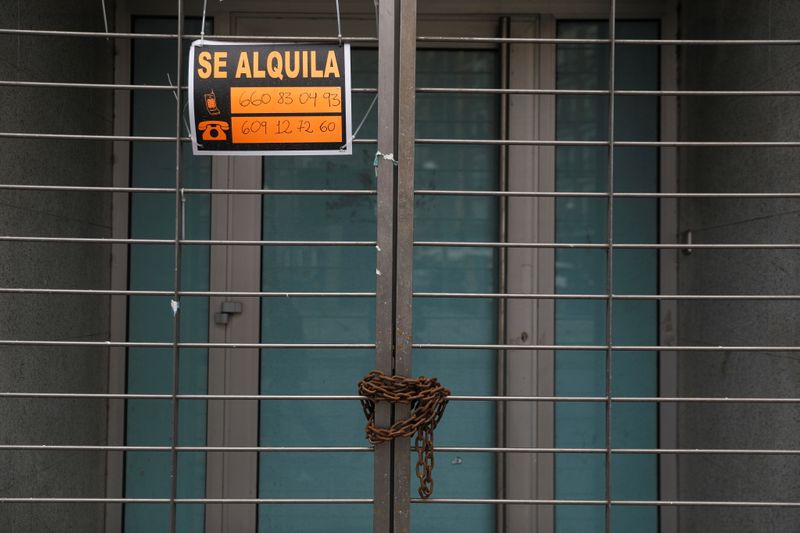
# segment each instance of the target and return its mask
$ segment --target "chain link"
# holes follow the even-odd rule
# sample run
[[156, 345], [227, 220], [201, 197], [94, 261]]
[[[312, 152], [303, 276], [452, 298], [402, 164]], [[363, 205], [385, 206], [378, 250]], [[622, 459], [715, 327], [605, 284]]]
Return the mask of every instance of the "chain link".
[[[432, 494], [434, 485], [432, 474], [434, 466], [434, 441], [433, 432], [443, 415], [451, 391], [441, 385], [436, 378], [427, 378], [423, 376], [415, 379], [409, 377], [388, 375], [373, 369], [358, 385], [358, 393], [365, 397], [361, 402], [367, 421], [365, 430], [367, 438], [373, 445], [386, 442], [398, 437], [410, 437], [416, 433], [414, 446], [418, 456], [416, 467], [416, 475], [420, 481], [418, 492], [421, 498], [426, 499]], [[410, 415], [406, 419], [396, 422], [390, 428], [381, 428], [375, 425], [375, 404], [378, 400], [410, 405]]]

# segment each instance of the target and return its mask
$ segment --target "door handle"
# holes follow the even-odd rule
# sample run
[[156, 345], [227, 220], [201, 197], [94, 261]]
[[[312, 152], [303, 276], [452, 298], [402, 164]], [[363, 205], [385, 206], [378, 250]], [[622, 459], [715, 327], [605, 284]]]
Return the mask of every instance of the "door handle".
[[222, 302], [220, 312], [214, 314], [214, 322], [219, 325], [228, 325], [231, 315], [242, 313], [243, 307], [241, 302], [230, 301]]

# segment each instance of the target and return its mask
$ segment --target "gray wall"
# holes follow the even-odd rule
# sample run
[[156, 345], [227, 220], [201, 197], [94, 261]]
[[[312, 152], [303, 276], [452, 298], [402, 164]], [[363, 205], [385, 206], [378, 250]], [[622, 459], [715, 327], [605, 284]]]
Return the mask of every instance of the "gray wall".
[[[683, 353], [679, 365], [679, 394], [692, 397], [800, 397], [800, 357], [791, 353], [727, 351]], [[800, 501], [800, 458], [783, 456], [709, 456], [683, 456], [679, 462], [679, 497], [683, 500], [737, 500]], [[678, 444], [684, 448], [797, 448], [800, 441], [800, 408], [796, 405], [756, 405], [684, 404], [679, 411]], [[681, 151], [680, 190], [684, 192], [751, 192], [800, 191], [800, 150], [773, 148], [686, 148]], [[679, 258], [679, 291], [688, 294], [800, 294], [800, 254], [796, 251], [758, 250], [723, 251], [696, 250]], [[708, 302], [684, 302], [679, 305], [679, 345], [800, 345], [799, 302]], [[745, 97], [689, 97], [681, 99], [681, 138], [685, 140], [719, 140], [800, 141], [800, 97]], [[682, 89], [796, 90], [800, 85], [800, 49], [796, 47], [749, 47], [686, 46], [680, 52]], [[696, 243], [799, 243], [800, 201], [768, 199], [697, 199], [680, 204], [680, 230], [691, 230]], [[681, 38], [796, 39], [800, 3], [790, 0], [688, 0], [681, 3]], [[680, 512], [680, 532], [796, 532], [800, 523], [800, 511], [785, 509], [684, 508]]]
[[[113, 82], [113, 42], [101, 39], [0, 35], [0, 80]], [[0, 139], [0, 183], [97, 186], [111, 185], [111, 144], [106, 142], [23, 139]], [[100, 134], [112, 133], [112, 92], [103, 90], [0, 87], [0, 131]], [[97, 193], [0, 191], [0, 235], [95, 237], [110, 237], [110, 195]], [[110, 247], [106, 245], [0, 242], [0, 287], [83, 288], [109, 288]], [[105, 340], [109, 338], [108, 297], [96, 296], [0, 295], [0, 339], [73, 340]], [[105, 487], [105, 456], [101, 452], [0, 451], [0, 497], [103, 497]], [[104, 392], [107, 387], [107, 350], [90, 348], [0, 347], [0, 391], [53, 392]], [[106, 402], [91, 400], [0, 399], [0, 444], [104, 444], [106, 439]], [[0, 3], [0, 28], [103, 31], [102, 4], [97, 0], [7, 0]], [[103, 522], [103, 507], [95, 504], [1, 504], [0, 509], [0, 532], [100, 532]]]

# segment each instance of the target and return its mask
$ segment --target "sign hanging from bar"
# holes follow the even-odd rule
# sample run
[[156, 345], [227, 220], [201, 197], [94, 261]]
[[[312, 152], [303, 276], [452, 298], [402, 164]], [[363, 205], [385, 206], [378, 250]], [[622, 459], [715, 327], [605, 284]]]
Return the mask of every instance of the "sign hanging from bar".
[[192, 43], [189, 58], [189, 107], [193, 153], [197, 155], [347, 155], [352, 153], [350, 44], [295, 44], [227, 43], [197, 40]]

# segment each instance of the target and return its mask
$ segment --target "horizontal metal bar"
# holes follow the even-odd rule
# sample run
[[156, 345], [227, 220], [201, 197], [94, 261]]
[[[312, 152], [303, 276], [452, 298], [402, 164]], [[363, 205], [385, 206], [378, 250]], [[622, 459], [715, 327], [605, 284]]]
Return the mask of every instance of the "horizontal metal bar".
[[181, 296], [196, 297], [256, 297], [279, 298], [357, 297], [374, 297], [376, 292], [305, 292], [287, 291], [283, 292], [269, 291], [257, 291], [253, 292], [243, 291], [177, 291], [168, 291], [85, 289], [57, 289], [35, 288], [0, 288], [0, 293], [19, 294], [73, 295], [115, 295], [138, 296], [172, 296], [176, 294]]
[[594, 505], [644, 506], [677, 507], [681, 506], [694, 507], [789, 507], [800, 507], [800, 502], [737, 501], [696, 501], [664, 500], [619, 500], [615, 499], [607, 500], [550, 500], [504, 499], [436, 498], [422, 499], [412, 498], [410, 503], [439, 504], [466, 504], [471, 505], [478, 504], [501, 505]]
[[[374, 196], [378, 191], [366, 189], [230, 189], [184, 188], [179, 191], [184, 194], [288, 195], [308, 196], [329, 195], [343, 195]], [[429, 196], [479, 196], [502, 197], [560, 197], [571, 198], [575, 197], [608, 198], [608, 193], [602, 192], [568, 191], [513, 191], [449, 190], [436, 189], [438, 190], [416, 190], [413, 194]], [[678, 198], [761, 199], [800, 199], [800, 192], [688, 193], [664, 192], [614, 192], [614, 198]], [[152, 193], [175, 194], [175, 188], [133, 187], [102, 187], [57, 185], [0, 184], [0, 190], [22, 190], [64, 192], [139, 193]]]
[[[220, 189], [198, 188], [183, 188], [179, 190], [183, 194], [220, 194], [261, 195], [297, 195], [301, 196], [338, 195], [346, 195], [375, 196], [378, 191], [366, 189], [269, 189]], [[6, 184], [0, 184], [0, 190], [19, 190], [69, 192], [100, 192], [123, 193], [156, 193], [175, 194], [175, 188], [131, 187], [93, 187], [89, 186]]]
[[250, 36], [244, 35], [212, 35], [153, 33], [109, 32], [100, 32], [55, 30], [0, 28], [0, 34], [43, 36], [100, 38], [108, 39], [113, 38], [128, 39], [154, 39], [175, 40], [179, 38], [186, 40], [196, 40], [204, 37], [209, 40], [272, 42], [316, 42], [337, 43], [341, 42], [352, 43], [377, 43], [377, 39], [373, 37], [327, 36], [274, 36], [254, 35]]
[[[6, 28], [0, 28], [0, 35], [41, 36], [68, 37], [78, 37], [101, 38], [107, 39], [112, 38], [131, 38], [154, 39], [176, 39], [180, 36], [176, 34], [148, 33], [112, 32], [96, 32], [82, 31], [60, 30], [28, 29]], [[183, 35], [182, 38], [189, 39], [189, 35]]]
[[[307, 241], [261, 240], [248, 241], [244, 240], [232, 240], [188, 239], [179, 241], [183, 245], [213, 245], [236, 246], [338, 246], [367, 247], [376, 245], [376, 241], [331, 241], [327, 240]], [[177, 243], [174, 239], [136, 239], [114, 238], [66, 237], [11, 236], [0, 236], [0, 241], [25, 242], [79, 243], [116, 244], [140, 244], [163, 245], [173, 245]]]
[[[413, 349], [479, 350], [550, 351], [554, 350], [569, 351], [601, 351], [609, 349], [617, 351], [696, 351], [705, 352], [728, 351], [800, 352], [800, 346], [738, 346], [726, 345], [704, 346], [658, 345], [574, 345], [508, 344], [463, 344], [441, 343], [415, 343]], [[124, 347], [163, 348], [177, 346], [183, 348], [214, 348], [237, 349], [262, 348], [285, 349], [375, 349], [374, 343], [246, 343], [213, 343], [183, 342], [175, 344], [166, 342], [97, 341], [29, 340], [20, 340], [0, 339], [0, 345], [19, 346], [89, 347]]]
[[[609, 38], [590, 39], [566, 38], [528, 38], [506, 37], [467, 37], [445, 36], [419, 36], [417, 41], [422, 42], [476, 43], [541, 44], [608, 44], [612, 42]], [[737, 39], [616, 39], [612, 41], [617, 45], [800, 45], [800, 40], [792, 39], [755, 39], [751, 40]]]
[[171, 348], [175, 346], [182, 348], [214, 348], [237, 349], [262, 348], [285, 349], [374, 349], [375, 343], [198, 343], [182, 342], [178, 343], [166, 342], [95, 341], [31, 340], [18, 340], [0, 339], [0, 345], [19, 346], [43, 346], [66, 347], [130, 347], [153, 348]]
[[287, 453], [325, 453], [334, 452], [338, 453], [373, 452], [374, 448], [367, 446], [340, 446], [336, 447], [318, 446], [299, 446], [295, 447], [283, 446], [179, 446], [173, 447], [167, 446], [136, 446], [114, 445], [39, 445], [17, 444], [0, 444], [0, 450], [23, 451], [115, 451], [138, 452], [168, 452], [174, 450], [181, 452], [242, 452]]
[[[174, 502], [178, 504], [330, 504], [372, 504], [374, 500], [366, 498], [232, 498], [178, 498], [173, 500], [166, 498], [80, 498], [6, 497], [0, 497], [0, 503], [11, 504], [36, 503], [114, 503], [137, 504], [168, 504]], [[627, 500], [566, 500], [492, 499], [449, 498], [434, 498], [424, 499], [412, 498], [410, 503], [441, 504], [538, 505], [606, 505], [609, 501], [611, 505], [630, 506], [694, 506], [751, 507], [800, 507], [800, 502], [736, 501]]]
[[[115, 193], [166, 193], [175, 194], [175, 188], [134, 187], [86, 186], [64, 185], [41, 185], [19, 184], [0, 184], [0, 190], [44, 191], [61, 192], [97, 192], [104, 193], [108, 192]], [[183, 189], [182, 192], [187, 193], [188, 189]]]
[[[415, 190], [415, 195], [438, 196], [487, 196], [510, 197], [562, 197], [571, 198], [575, 197], [608, 198], [609, 194], [605, 192], [559, 191], [492, 191], [470, 190]], [[614, 191], [614, 198], [709, 198], [732, 199], [754, 198], [758, 199], [783, 198], [800, 198], [800, 193], [796, 192], [728, 193], [687, 193], [665, 192], [618, 192]]]
[[705, 295], [689, 294], [681, 295], [659, 294], [655, 295], [613, 294], [544, 294], [522, 293], [488, 293], [416, 292], [412, 295], [421, 298], [453, 298], [476, 299], [532, 299], [555, 300], [606, 300], [610, 298], [614, 300], [634, 300], [638, 301], [659, 300], [758, 300], [800, 300], [800, 295], [770, 295], [766, 294], [754, 295], [735, 295], [731, 294], [721, 295]]
[[596, 396], [591, 397], [577, 396], [462, 396], [454, 395], [447, 398], [453, 401], [488, 401], [535, 402], [584, 402], [588, 403], [595, 402], [636, 403], [728, 403], [751, 404], [785, 404], [800, 403], [800, 398], [754, 398], [706, 397], [648, 397]]
[[[374, 196], [377, 194], [377, 190], [371, 189], [202, 189], [197, 188], [193, 189], [181, 189], [184, 194], [242, 194], [249, 195], [253, 194], [260, 195], [287, 195], [310, 196], [339, 195]], [[170, 189], [173, 193], [175, 189]]]
[[[15, 80], [0, 80], [0, 86], [35, 88], [69, 88], [92, 89], [125, 90], [143, 90], [166, 91], [174, 92], [179, 87], [172, 85], [127, 84], [105, 83], [69, 82], [50, 82]], [[350, 92], [357, 93], [373, 93], [377, 92], [377, 88], [359, 87], [353, 87]], [[179, 90], [188, 91], [188, 86], [181, 86]]]
[[[501, 139], [418, 138], [414, 142], [422, 144], [469, 145], [486, 145], [535, 146], [610, 146], [610, 141], [578, 140]], [[800, 147], [800, 141], [614, 141], [614, 146], [621, 147], [772, 147], [778, 148]], [[45, 140], [70, 140], [163, 142], [175, 142], [176, 136], [146, 136], [82, 134], [44, 133], [22, 132], [0, 132], [0, 138], [40, 139]], [[375, 139], [355, 139], [351, 142], [357, 144], [375, 144]], [[189, 137], [180, 137], [179, 140], [186, 142], [192, 141]]]
[[[504, 453], [537, 454], [567, 453], [572, 454], [597, 454], [610, 452], [616, 454], [627, 455], [800, 455], [800, 450], [794, 449], [679, 449], [619, 448], [568, 448], [480, 447], [440, 446], [433, 450], [444, 453]], [[293, 446], [178, 446], [174, 448], [180, 452], [227, 452], [294, 453], [354, 453], [373, 452], [375, 448], [367, 446]], [[12, 444], [1, 444], [0, 451], [111, 451], [134, 452], [167, 452], [173, 449], [169, 446], [86, 445]], [[408, 453], [414, 453], [413, 448]]]
[[[439, 93], [448, 94], [509, 94], [532, 95], [574, 95], [578, 96], [601, 95], [608, 95], [610, 90], [602, 89], [549, 89], [515, 88], [478, 88], [456, 87], [419, 87], [415, 90], [419, 93], [435, 94]], [[615, 90], [614, 94], [620, 96], [736, 96], [800, 96], [800, 91], [784, 90]], [[11, 80], [0, 80], [0, 86], [35, 88], [74, 88], [83, 89], [165, 91], [175, 91], [177, 87], [172, 85], [126, 84], [69, 82], [51, 82]], [[370, 87], [351, 88], [351, 92], [369, 94], [377, 92], [377, 88]], [[180, 90], [186, 91], [189, 87], [181, 86]]]
[[[174, 143], [176, 140], [175, 136], [108, 135], [90, 134], [39, 133], [25, 132], [0, 132], [0, 138], [38, 139], [47, 140], [77, 140], [100, 141], [129, 141], [133, 142], [137, 141], [146, 142], [169, 142]], [[350, 142], [354, 144], [375, 144], [375, 139], [354, 139]], [[176, 139], [186, 143], [191, 141], [190, 137], [180, 136]]]
[[522, 248], [587, 249], [605, 249], [609, 248], [620, 249], [724, 249], [728, 250], [743, 249], [786, 249], [791, 250], [800, 249], [800, 243], [778, 243], [774, 244], [760, 243], [744, 243], [740, 244], [716, 243], [711, 244], [707, 243], [701, 244], [697, 243], [687, 244], [637, 243], [532, 243], [510, 242], [452, 241], [415, 241], [413, 245], [421, 247], [466, 247], [489, 248]]
[[[730, 397], [657, 397], [599, 396], [500, 396], [478, 395], [450, 395], [448, 401], [489, 402], [543, 402], [588, 403], [606, 402], [621, 403], [723, 403], [746, 404], [789, 404], [800, 403], [800, 398]], [[360, 401], [367, 398], [356, 395], [304, 395], [300, 394], [290, 395], [236, 394], [180, 394], [173, 397], [184, 400], [207, 401], [211, 400], [238, 401]], [[174, 398], [169, 394], [103, 393], [53, 393], [31, 392], [0, 392], [0, 398], [11, 399], [103, 399], [126, 400], [162, 400]]]
[[[611, 146], [611, 141], [579, 140], [550, 140], [528, 139], [478, 139], [456, 138], [416, 138], [415, 142], [421, 144], [472, 145], [493, 145], [498, 146], [502, 145], [521, 146]], [[738, 148], [747, 147], [800, 147], [800, 141], [620, 141], [614, 140], [613, 145], [617, 147], [734, 147]]]
[[706, 346], [654, 345], [650, 346], [642, 345], [552, 345], [500, 344], [464, 344], [442, 343], [415, 343], [412, 348], [419, 349], [478, 350], [504, 350], [527, 351], [550, 351], [554, 350], [569, 351], [604, 351], [609, 349], [617, 351], [699, 351], [703, 352], [730, 351], [796, 352], [800, 351], [800, 346], [732, 346], [728, 345]]
[[541, 448], [509, 447], [455, 447], [443, 446], [434, 448], [435, 451], [447, 453], [514, 453], [531, 454], [574, 453], [583, 454], [587, 453], [596, 454], [604, 454], [610, 452], [615, 454], [650, 455], [800, 455], [800, 450], [794, 449], [677, 449], [621, 448]]
[[[412, 244], [421, 247], [508, 248], [594, 249], [606, 249], [610, 247], [617, 249], [723, 249], [727, 250], [750, 249], [768, 249], [772, 250], [785, 249], [789, 250], [800, 249], [800, 243], [744, 243], [740, 244], [716, 243], [667, 244], [655, 243], [615, 243], [611, 245], [604, 243], [528, 243], [461, 241], [416, 241]], [[376, 246], [376, 241], [330, 241], [326, 240], [310, 241], [260, 240], [226, 240], [193, 239], [179, 241], [183, 245], [259, 246], [274, 246], [367, 247]], [[10, 236], [0, 236], [0, 241], [23, 242], [74, 243], [117, 244], [172, 245], [177, 242], [173, 239], [135, 239], [113, 238], [68, 237]]]
[[[774, 300], [787, 301], [800, 300], [800, 295], [770, 295], [766, 294], [752, 295], [698, 295], [694, 294], [678, 295], [657, 294], [653, 295], [613, 294], [550, 294], [513, 293], [414, 292], [412, 296], [420, 298], [485, 299], [532, 299], [555, 300], [604, 300], [608, 299], [645, 301], [656, 300], [699, 300], [770, 301]], [[178, 291], [178, 295], [190, 297], [248, 297], [271, 298], [334, 298], [350, 297], [354, 298], [375, 297], [376, 292], [322, 292], [272, 291]], [[141, 290], [76, 289], [24, 288], [0, 288], [0, 294], [92, 295], [157, 296], [173, 296], [175, 291]]]
[[55, 497], [51, 498], [33, 497], [8, 497], [0, 496], [0, 504], [47, 503], [114, 503], [137, 504], [168, 504], [172, 503], [183, 504], [287, 504], [372, 504], [374, 500], [365, 498], [253, 498], [249, 499], [237, 498], [178, 498], [174, 499], [164, 498], [67, 498]]
[[[609, 95], [610, 91], [606, 89], [541, 89], [519, 88], [476, 88], [454, 87], [420, 87], [415, 90], [419, 93], [470, 94], [509, 94], [532, 95]], [[757, 90], [753, 91], [743, 90], [615, 90], [614, 94], [618, 96], [757, 96], [800, 96], [800, 91], [784, 90]]]
[[[228, 401], [232, 400], [287, 401], [359, 401], [366, 398], [356, 395], [304, 395], [300, 394], [290, 395], [281, 395], [205, 394], [177, 394], [175, 398], [183, 400], [223, 400]], [[70, 399], [90, 399], [161, 400], [174, 398], [172, 394], [147, 394], [125, 393], [46, 393], [24, 392], [0, 392], [0, 398], [13, 398]]]
[[[118, 32], [98, 32], [58, 30], [0, 28], [0, 34], [19, 35], [31, 35], [67, 37], [151, 39], [175, 39], [194, 40], [202, 38], [199, 34], [142, 33]], [[542, 44], [609, 44], [611, 39], [547, 38], [479, 37], [418, 36], [417, 42], [479, 43]], [[614, 39], [615, 45], [788, 45], [800, 45], [800, 40], [784, 39]], [[317, 42], [336, 43], [341, 42], [372, 44], [377, 44], [377, 37], [325, 36], [275, 36], [253, 35], [204, 35], [210, 40], [270, 42]]]
[[[175, 136], [108, 135], [92, 134], [75, 134], [53, 133], [12, 132], [0, 132], [0, 138], [38, 139], [47, 140], [82, 140], [105, 141], [126, 141], [159, 142], [175, 142], [176, 138]], [[188, 137], [180, 137], [181, 141], [189, 142], [191, 139]]]
[[[175, 91], [178, 87], [170, 85], [123, 84], [103, 83], [58, 82], [44, 82], [30, 81], [8, 80], [0, 80], [0, 86], [38, 88], [65, 88], [98, 89], [123, 90], [144, 90], [167, 91]], [[187, 90], [187, 87], [181, 87], [181, 90]]]

